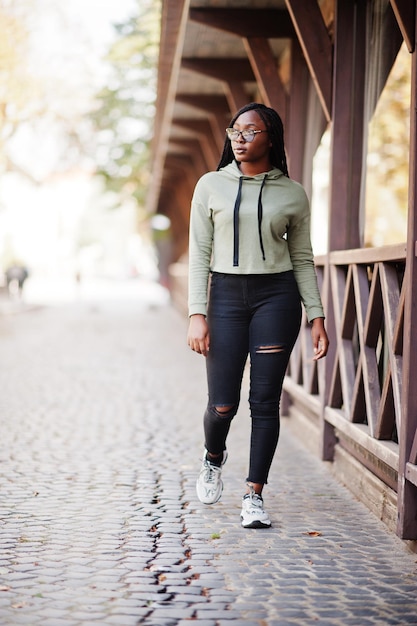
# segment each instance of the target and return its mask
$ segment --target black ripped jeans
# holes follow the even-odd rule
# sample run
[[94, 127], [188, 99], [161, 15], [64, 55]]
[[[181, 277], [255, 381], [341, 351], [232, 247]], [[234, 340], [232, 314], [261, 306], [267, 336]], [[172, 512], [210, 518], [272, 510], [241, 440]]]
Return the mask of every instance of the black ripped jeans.
[[[301, 320], [301, 309], [300, 298], [293, 272], [287, 271], [282, 273], [261, 275], [237, 275], [216, 273], [212, 274], [209, 305], [207, 318], [210, 332], [210, 350], [207, 357], [208, 404], [204, 417], [205, 445], [209, 452], [219, 455], [226, 447], [226, 441], [232, 419], [236, 415], [240, 400], [242, 379], [248, 354], [250, 358], [250, 380], [249, 403], [252, 422], [248, 482], [265, 484], [278, 442], [280, 425], [279, 407], [283, 381], [291, 352], [299, 332]], [[215, 408], [232, 407], [225, 414]]]

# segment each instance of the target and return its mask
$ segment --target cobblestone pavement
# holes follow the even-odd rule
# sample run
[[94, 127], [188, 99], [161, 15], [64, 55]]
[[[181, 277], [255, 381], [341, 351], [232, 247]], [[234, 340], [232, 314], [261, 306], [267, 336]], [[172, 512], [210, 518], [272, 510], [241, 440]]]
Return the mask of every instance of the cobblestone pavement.
[[246, 471], [249, 431], [245, 393], [229, 437], [229, 459], [224, 469], [225, 488], [221, 502], [211, 507], [198, 503], [194, 487], [202, 453], [202, 416], [205, 400], [204, 360], [185, 346], [186, 320], [168, 305], [138, 289], [138, 297], [113, 301], [102, 298], [46, 307], [0, 317], [1, 388], [0, 497], [0, 626], [27, 624], [31, 626], [133, 626], [137, 624], [183, 626], [191, 620], [200, 626], [223, 626], [232, 622], [244, 626], [417, 624], [417, 557], [332, 478], [327, 467], [305, 451], [284, 427], [264, 498], [274, 526], [267, 530], [244, 530], [239, 523], [240, 503]]

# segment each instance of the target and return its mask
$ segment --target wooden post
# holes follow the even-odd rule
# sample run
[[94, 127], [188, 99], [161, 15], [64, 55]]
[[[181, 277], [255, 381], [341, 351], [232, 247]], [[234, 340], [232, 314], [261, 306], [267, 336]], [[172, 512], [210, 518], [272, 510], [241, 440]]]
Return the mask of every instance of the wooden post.
[[[360, 248], [363, 240], [360, 231], [361, 215], [361, 184], [363, 153], [364, 119], [366, 21], [366, 3], [354, 3], [350, 0], [338, 0], [336, 4], [335, 25], [335, 40], [333, 72], [332, 119], [331, 177], [329, 225], [329, 250]], [[325, 361], [325, 391], [322, 408], [321, 457], [325, 460], [332, 460], [335, 439], [333, 429], [324, 419], [324, 410], [328, 402], [328, 393], [333, 372], [337, 338], [334, 323], [334, 314], [331, 294], [329, 261], [326, 263], [323, 296], [326, 308], [327, 328], [330, 341], [330, 349]]]
[[416, 459], [410, 459], [413, 443], [417, 429], [417, 396], [416, 389], [417, 355], [417, 169], [417, 109], [417, 66], [416, 51], [412, 56], [412, 66], [410, 136], [410, 160], [408, 222], [406, 267], [405, 282], [406, 280], [404, 320], [403, 375], [402, 392], [402, 421], [399, 436], [400, 451], [399, 458], [398, 493], [398, 515], [397, 534], [404, 539], [417, 539], [417, 487], [407, 477], [407, 467], [408, 463], [415, 464]]
[[354, 3], [350, 0], [338, 0], [336, 4], [334, 65], [333, 70], [332, 147], [329, 250], [361, 248], [363, 241], [363, 237], [360, 231], [361, 215], [361, 185], [363, 154], [364, 120], [366, 21], [366, 3]]

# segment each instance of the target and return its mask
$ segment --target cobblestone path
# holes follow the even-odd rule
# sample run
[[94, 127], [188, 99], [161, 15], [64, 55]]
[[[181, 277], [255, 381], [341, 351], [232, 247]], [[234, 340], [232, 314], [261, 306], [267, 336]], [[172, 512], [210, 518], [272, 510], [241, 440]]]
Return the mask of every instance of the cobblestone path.
[[61, 626], [133, 626], [137, 624], [179, 626], [192, 622], [202, 626], [222, 626], [232, 623], [249, 626], [417, 624], [417, 557], [332, 478], [327, 467], [304, 450], [284, 428], [264, 500], [274, 523], [270, 530], [243, 530], [239, 518], [248, 449], [249, 429], [245, 393], [229, 437], [229, 459], [224, 469], [225, 489], [221, 502], [213, 506], [202, 506], [196, 499], [194, 485], [202, 453], [202, 416], [205, 400], [204, 361], [185, 346], [186, 320], [170, 307], [139, 293], [137, 299], [80, 301], [0, 317], [1, 390], [0, 497], [0, 625]]

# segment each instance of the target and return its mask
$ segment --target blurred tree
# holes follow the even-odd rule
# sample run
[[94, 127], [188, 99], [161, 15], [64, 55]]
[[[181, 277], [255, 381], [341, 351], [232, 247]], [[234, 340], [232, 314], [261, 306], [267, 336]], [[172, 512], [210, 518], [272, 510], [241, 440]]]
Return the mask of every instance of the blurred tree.
[[[69, 19], [56, 0], [51, 2], [28, 0], [0, 0], [0, 176], [11, 172], [20, 174], [38, 185], [52, 173], [78, 166], [86, 151], [85, 146], [90, 139], [91, 130], [85, 122], [86, 113], [91, 109], [91, 93], [83, 87], [81, 72], [69, 72], [68, 57], [74, 58], [74, 51], [64, 47], [59, 53], [56, 48], [59, 37], [45, 38], [49, 28], [55, 28], [68, 45], [70, 36], [75, 30]], [[88, 49], [80, 43], [79, 47], [88, 55]], [[78, 98], [72, 98], [76, 89]]]
[[122, 197], [134, 198], [138, 206], [142, 207], [149, 175], [149, 146], [152, 133], [152, 125], [156, 92], [156, 80], [160, 30], [160, 0], [138, 0], [138, 14], [127, 21], [116, 26], [118, 37], [109, 52], [107, 59], [111, 69], [107, 85], [97, 96], [97, 108], [91, 116], [96, 129], [94, 158], [97, 165], [97, 173], [104, 177], [107, 189], [115, 192]]
[[19, 171], [27, 176], [31, 177], [29, 172], [23, 170], [13, 159], [7, 149], [7, 144], [22, 123], [26, 122], [34, 116], [39, 114], [39, 107], [32, 95], [37, 92], [38, 86], [28, 68], [28, 58], [29, 54], [28, 43], [28, 36], [30, 20], [30, 10], [32, 6], [32, 0], [0, 0], [0, 141], [0, 174], [9, 171]]

